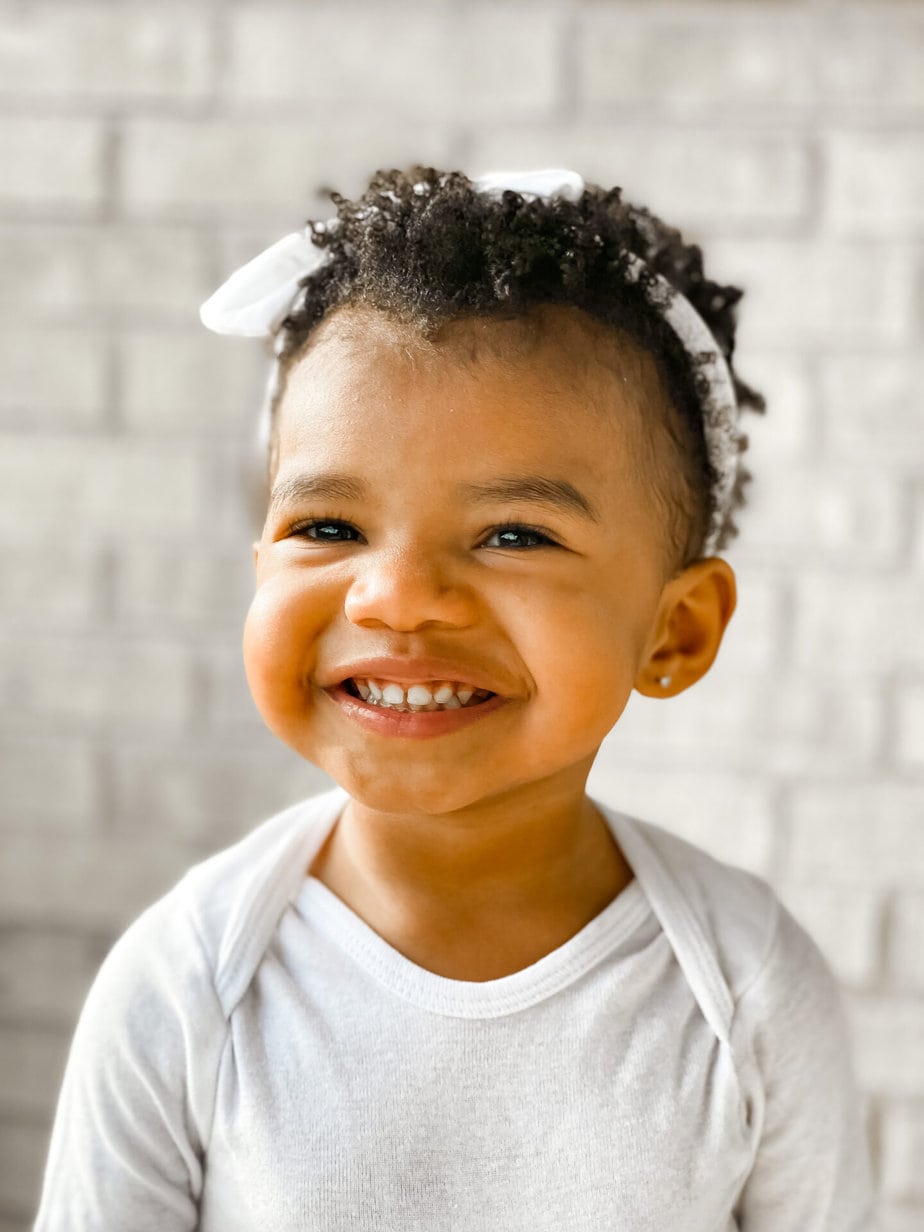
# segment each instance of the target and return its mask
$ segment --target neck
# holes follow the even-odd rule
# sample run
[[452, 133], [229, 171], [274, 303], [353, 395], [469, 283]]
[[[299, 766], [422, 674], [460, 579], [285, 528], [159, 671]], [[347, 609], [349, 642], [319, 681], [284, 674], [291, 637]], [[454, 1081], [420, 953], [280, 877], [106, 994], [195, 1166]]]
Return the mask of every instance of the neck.
[[632, 878], [605, 821], [585, 794], [586, 772], [570, 784], [535, 783], [500, 797], [445, 814], [393, 813], [372, 809], [352, 799], [309, 870], [365, 918], [390, 919], [423, 928], [466, 918], [516, 919], [523, 922], [590, 903], [599, 910]]

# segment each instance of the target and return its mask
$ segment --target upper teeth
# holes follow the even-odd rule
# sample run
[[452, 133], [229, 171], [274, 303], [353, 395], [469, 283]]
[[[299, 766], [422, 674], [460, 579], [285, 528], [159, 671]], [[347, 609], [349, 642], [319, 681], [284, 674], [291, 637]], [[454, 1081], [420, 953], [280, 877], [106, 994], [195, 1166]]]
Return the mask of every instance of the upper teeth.
[[477, 694], [487, 696], [487, 691], [474, 689], [466, 684], [447, 682], [433, 682], [429, 685], [415, 684], [406, 687], [394, 682], [384, 682], [354, 677], [353, 681], [362, 698], [375, 704], [391, 706], [408, 706], [415, 709], [436, 706], [457, 708], [469, 702]]

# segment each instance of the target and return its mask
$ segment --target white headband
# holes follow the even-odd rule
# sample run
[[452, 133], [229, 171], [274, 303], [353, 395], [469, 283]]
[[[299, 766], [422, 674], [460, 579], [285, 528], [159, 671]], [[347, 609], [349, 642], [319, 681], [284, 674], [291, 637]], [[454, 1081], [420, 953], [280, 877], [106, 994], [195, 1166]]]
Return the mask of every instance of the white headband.
[[[717, 476], [714, 492], [716, 507], [703, 549], [704, 557], [713, 554], [730, 509], [737, 474], [739, 454], [738, 409], [731, 373], [711, 331], [691, 303], [662, 276], [650, 270], [646, 297], [680, 340], [706, 382], [705, 395], [701, 400], [708, 458]], [[253, 337], [272, 337], [291, 309], [306, 278], [327, 261], [327, 251], [312, 243], [310, 227], [287, 235], [234, 272], [199, 309], [202, 322], [210, 330], [220, 334]], [[575, 202], [584, 193], [584, 180], [575, 172], [562, 169], [547, 169], [529, 172], [492, 172], [472, 180], [475, 188], [495, 197], [510, 189], [525, 196], [562, 197]], [[630, 253], [626, 273], [635, 282], [647, 267], [642, 258]], [[278, 384], [278, 361], [271, 372], [264, 413], [265, 420]], [[331, 230], [340, 224], [336, 218], [322, 224]]]

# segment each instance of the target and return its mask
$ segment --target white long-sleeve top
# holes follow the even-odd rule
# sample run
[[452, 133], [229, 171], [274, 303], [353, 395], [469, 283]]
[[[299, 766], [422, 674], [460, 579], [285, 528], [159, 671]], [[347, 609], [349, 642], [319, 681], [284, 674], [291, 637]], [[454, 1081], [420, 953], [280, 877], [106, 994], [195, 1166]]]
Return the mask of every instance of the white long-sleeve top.
[[339, 788], [302, 802], [260, 825], [241, 841], [197, 865], [131, 925], [108, 954], [87, 997], [73, 1040], [55, 1120], [35, 1232], [354, 1232], [866, 1232], [873, 1224], [870, 1171], [843, 1007], [835, 980], [814, 943], [762, 880], [596, 800], [635, 875], [623, 892], [565, 944], [522, 971], [487, 983], [450, 980], [417, 966], [390, 946], [307, 869], [348, 800]]

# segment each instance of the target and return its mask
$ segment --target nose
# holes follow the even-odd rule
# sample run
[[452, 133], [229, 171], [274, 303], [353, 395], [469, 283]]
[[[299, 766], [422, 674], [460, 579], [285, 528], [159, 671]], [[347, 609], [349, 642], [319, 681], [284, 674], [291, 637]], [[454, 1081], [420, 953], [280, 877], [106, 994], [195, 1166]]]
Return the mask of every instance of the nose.
[[393, 630], [410, 632], [430, 623], [461, 627], [471, 624], [474, 615], [475, 599], [470, 589], [449, 576], [450, 570], [446, 562], [439, 563], [433, 555], [416, 546], [405, 545], [388, 551], [368, 552], [357, 562], [344, 603], [345, 614], [353, 624], [367, 626], [386, 626]]

